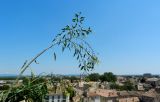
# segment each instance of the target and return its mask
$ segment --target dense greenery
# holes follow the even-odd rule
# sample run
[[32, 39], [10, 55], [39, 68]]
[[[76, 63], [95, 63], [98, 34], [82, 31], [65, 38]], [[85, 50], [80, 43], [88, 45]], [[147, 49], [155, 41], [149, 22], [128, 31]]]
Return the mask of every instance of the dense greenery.
[[90, 73], [92, 74], [88, 75], [88, 79], [91, 81], [99, 81], [100, 80], [100, 76], [99, 73]]
[[6, 100], [6, 102], [18, 102], [24, 100], [28, 100], [32, 101], [31, 100], [35, 102], [41, 102], [44, 95], [47, 94], [47, 84], [46, 86], [47, 81], [43, 78], [39, 77], [35, 77], [27, 78], [27, 76], [24, 80], [24, 82], [20, 85], [16, 86], [13, 88], [12, 89], [8, 96]]
[[106, 72], [102, 75], [101, 75], [100, 79], [103, 83], [104, 81], [111, 82], [115, 82], [117, 79], [115, 75], [111, 72]]
[[16, 77], [0, 77], [0, 80], [16, 80]]
[[125, 90], [130, 91], [135, 90], [135, 86], [132, 85], [134, 84], [129, 81], [126, 81], [123, 86], [123, 90]]
[[67, 94], [68, 92], [70, 96], [70, 100], [73, 100], [74, 95], [75, 97], [75, 92], [72, 86], [70, 86], [66, 88]]
[[117, 79], [116, 75], [115, 75], [111, 72], [105, 72], [105, 73], [101, 75], [98, 73], [93, 73], [89, 74], [86, 78], [86, 80], [91, 81], [98, 81], [105, 82], [103, 81], [111, 82], [115, 82]]
[[129, 91], [134, 90], [135, 90], [135, 86], [133, 85], [134, 84], [129, 81], [124, 82], [123, 85], [119, 86], [121, 85], [116, 84], [117, 79], [116, 75], [115, 75], [111, 72], [105, 72], [105, 73], [101, 75], [97, 73], [92, 73], [88, 75], [85, 79], [85, 81], [89, 82], [87, 81], [93, 81], [98, 82], [96, 81], [107, 82], [111, 82], [109, 83], [110, 85], [110, 89], [115, 89], [120, 91], [125, 90]]
[[72, 84], [75, 80], [76, 81], [80, 80], [80, 78], [76, 76], [63, 76], [62, 79], [66, 79], [71, 81]]
[[130, 91], [131, 91], [135, 90], [135, 86], [129, 81], [127, 81], [124, 83], [125, 84], [121, 86], [115, 83], [111, 83], [110, 87], [111, 89], [115, 89], [121, 91], [125, 90]]
[[140, 80], [141, 83], [145, 83], [146, 82], [146, 78], [142, 77]]
[[122, 90], [123, 89], [122, 86], [119, 85], [115, 83], [111, 83], [110, 85], [110, 89]]
[[[2, 76], [1, 75], [0, 80], [16, 80], [17, 76]], [[27, 76], [22, 76], [18, 79], [22, 79]]]

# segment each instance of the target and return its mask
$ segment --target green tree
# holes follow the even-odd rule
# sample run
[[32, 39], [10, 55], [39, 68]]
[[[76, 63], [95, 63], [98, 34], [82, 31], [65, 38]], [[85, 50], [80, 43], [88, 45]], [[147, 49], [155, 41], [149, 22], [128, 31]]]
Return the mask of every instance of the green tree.
[[114, 82], [118, 79], [117, 78], [112, 72], [105, 72], [104, 74], [100, 76], [100, 79], [103, 83], [105, 81], [110, 82]]
[[126, 90], [127, 91], [131, 91], [136, 89], [133, 84], [129, 81], [126, 81], [123, 86], [119, 86], [118, 84], [114, 83], [113, 82], [110, 86], [111, 89], [121, 90], [120, 91]]
[[99, 73], [92, 73], [88, 75], [89, 80], [92, 81], [99, 81], [100, 77]]
[[145, 83], [146, 82], [146, 78], [144, 77], [140, 79], [141, 84], [142, 83]]
[[123, 90], [131, 91], [136, 89], [135, 88], [133, 84], [134, 83], [129, 82], [131, 81], [126, 81], [122, 87], [122, 91]]
[[91, 80], [87, 77], [84, 78], [85, 82], [89, 82]]
[[121, 85], [120, 87], [119, 85], [115, 83], [111, 83], [110, 85], [110, 89], [113, 89], [120, 90]]
[[76, 81], [81, 79], [76, 77], [76, 76], [73, 76], [69, 77], [69, 78], [72, 84], [75, 80]]
[[70, 100], [73, 100], [74, 95], [75, 97], [75, 92], [72, 86], [70, 86], [66, 88], [66, 93], [70, 95]]

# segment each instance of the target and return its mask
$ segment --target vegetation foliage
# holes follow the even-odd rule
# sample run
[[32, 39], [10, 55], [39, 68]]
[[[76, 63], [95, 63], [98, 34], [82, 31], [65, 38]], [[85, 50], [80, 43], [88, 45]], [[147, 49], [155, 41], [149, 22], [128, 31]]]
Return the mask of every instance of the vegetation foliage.
[[88, 79], [91, 81], [99, 81], [100, 80], [100, 76], [99, 73], [90, 73], [92, 74], [88, 75]]
[[[63, 28], [59, 34], [57, 34], [51, 43], [51, 45], [46, 48], [36, 55], [33, 59], [25, 61], [21, 68], [21, 69], [20, 73], [15, 82], [10, 88], [6, 91], [1, 92], [0, 97], [0, 102], [18, 102], [22, 100], [29, 100], [35, 102], [40, 102], [42, 101], [42, 97], [47, 93], [46, 85], [47, 81], [43, 80], [41, 79], [43, 78], [37, 78], [35, 77], [28, 79], [21, 85], [18, 84], [18, 81], [26, 70], [27, 69], [35, 62], [36, 64], [38, 63], [37, 60], [40, 56], [48, 51], [48, 50], [53, 49], [53, 50], [58, 48], [59, 46], [62, 50], [63, 53], [66, 50], [73, 52], [73, 56], [75, 57], [79, 64], [78, 66], [81, 70], [88, 71], [92, 70], [94, 67], [99, 61], [90, 45], [85, 41], [85, 39], [92, 31], [90, 27], [84, 27], [83, 25], [85, 18], [86, 17], [81, 16], [81, 13], [77, 13], [73, 19], [72, 18], [72, 23], [71, 25], [67, 25]], [[55, 52], [53, 52], [54, 59], [56, 60], [57, 58], [57, 53]]]
[[103, 83], [104, 81], [111, 82], [115, 82], [117, 79], [115, 75], [111, 72], [105, 72], [100, 78], [100, 79]]
[[105, 73], [101, 75], [98, 73], [92, 73], [87, 76], [87, 80], [94, 81], [98, 81], [105, 82], [103, 81], [110, 82], [115, 82], [117, 79], [116, 75], [115, 75], [111, 72], [105, 72]]
[[136, 90], [135, 86], [133, 85], [134, 84], [129, 81], [127, 81], [124, 83], [125, 84], [121, 86], [115, 83], [112, 83], [110, 86], [111, 89], [115, 89], [121, 91], [128, 90], [126, 91], [131, 91]]

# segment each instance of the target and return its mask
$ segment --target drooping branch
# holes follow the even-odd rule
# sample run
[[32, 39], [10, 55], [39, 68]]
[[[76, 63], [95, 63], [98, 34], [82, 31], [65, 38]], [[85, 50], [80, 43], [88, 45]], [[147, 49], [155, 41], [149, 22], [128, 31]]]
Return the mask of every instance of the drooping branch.
[[[6, 99], [11, 92], [14, 85], [17, 84], [17, 83], [19, 79], [30, 65], [36, 61], [41, 55], [45, 53], [49, 50], [53, 48], [55, 46], [61, 47], [62, 51], [62, 52], [66, 50], [64, 49], [70, 49], [68, 50], [74, 51], [74, 56], [78, 62], [79, 64], [78, 66], [81, 70], [88, 71], [93, 69], [95, 65], [96, 64], [98, 63], [98, 59], [90, 45], [85, 41], [85, 39], [92, 31], [90, 27], [85, 28], [84, 26], [83, 28], [83, 23], [85, 18], [81, 16], [81, 13], [78, 13], [74, 15], [76, 16], [72, 19], [73, 24], [65, 26], [62, 30], [61, 33], [57, 34], [55, 38], [53, 40], [50, 46], [46, 48], [39, 53], [28, 62], [27, 60], [23, 65], [22, 65], [20, 73], [17, 78], [15, 82], [10, 88], [6, 94], [5, 94], [3, 98], [3, 102], [5, 102]], [[54, 58], [56, 61], [56, 54], [54, 51]]]

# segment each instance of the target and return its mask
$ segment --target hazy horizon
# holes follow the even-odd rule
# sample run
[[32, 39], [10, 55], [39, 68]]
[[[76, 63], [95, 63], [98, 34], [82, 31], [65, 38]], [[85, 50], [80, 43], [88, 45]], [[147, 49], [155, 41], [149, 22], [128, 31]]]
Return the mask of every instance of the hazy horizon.
[[[95, 68], [94, 72], [102, 73], [105, 72], [112, 72], [116, 74], [141, 74], [145, 73], [160, 74], [160, 46], [159, 48], [160, 40], [160, 30], [158, 26], [160, 26], [160, 7], [159, 5], [160, 1], [138, 0], [131, 1], [131, 0], [122, 1], [118, 1], [114, 0], [110, 1], [76, 0], [78, 1], [50, 0], [46, 1], [40, 0], [30, 0], [24, 1], [18, 0], [10, 1], [0, 1], [0, 35], [1, 33], [0, 42], [1, 49], [0, 52], [0, 73], [7, 74], [18, 74], [22, 65], [23, 65], [24, 61], [30, 59], [50, 44], [54, 36], [59, 33], [61, 29], [66, 25], [71, 23], [72, 18], [76, 12], [82, 12], [82, 15], [86, 17], [85, 25], [90, 26], [93, 30], [93, 34], [90, 35], [87, 40], [96, 51], [101, 62]], [[55, 63], [52, 51], [50, 51], [37, 60], [41, 64], [34, 64], [30, 67], [35, 74], [39, 74], [43, 72], [48, 73], [69, 74], [73, 73], [77, 74], [82, 72], [78, 68], [78, 64], [69, 52], [61, 53], [61, 52], [57, 54], [57, 60]], [[30, 74], [30, 69], [25, 72], [25, 74]], [[60, 49], [56, 49], [56, 51], [60, 52]]]

